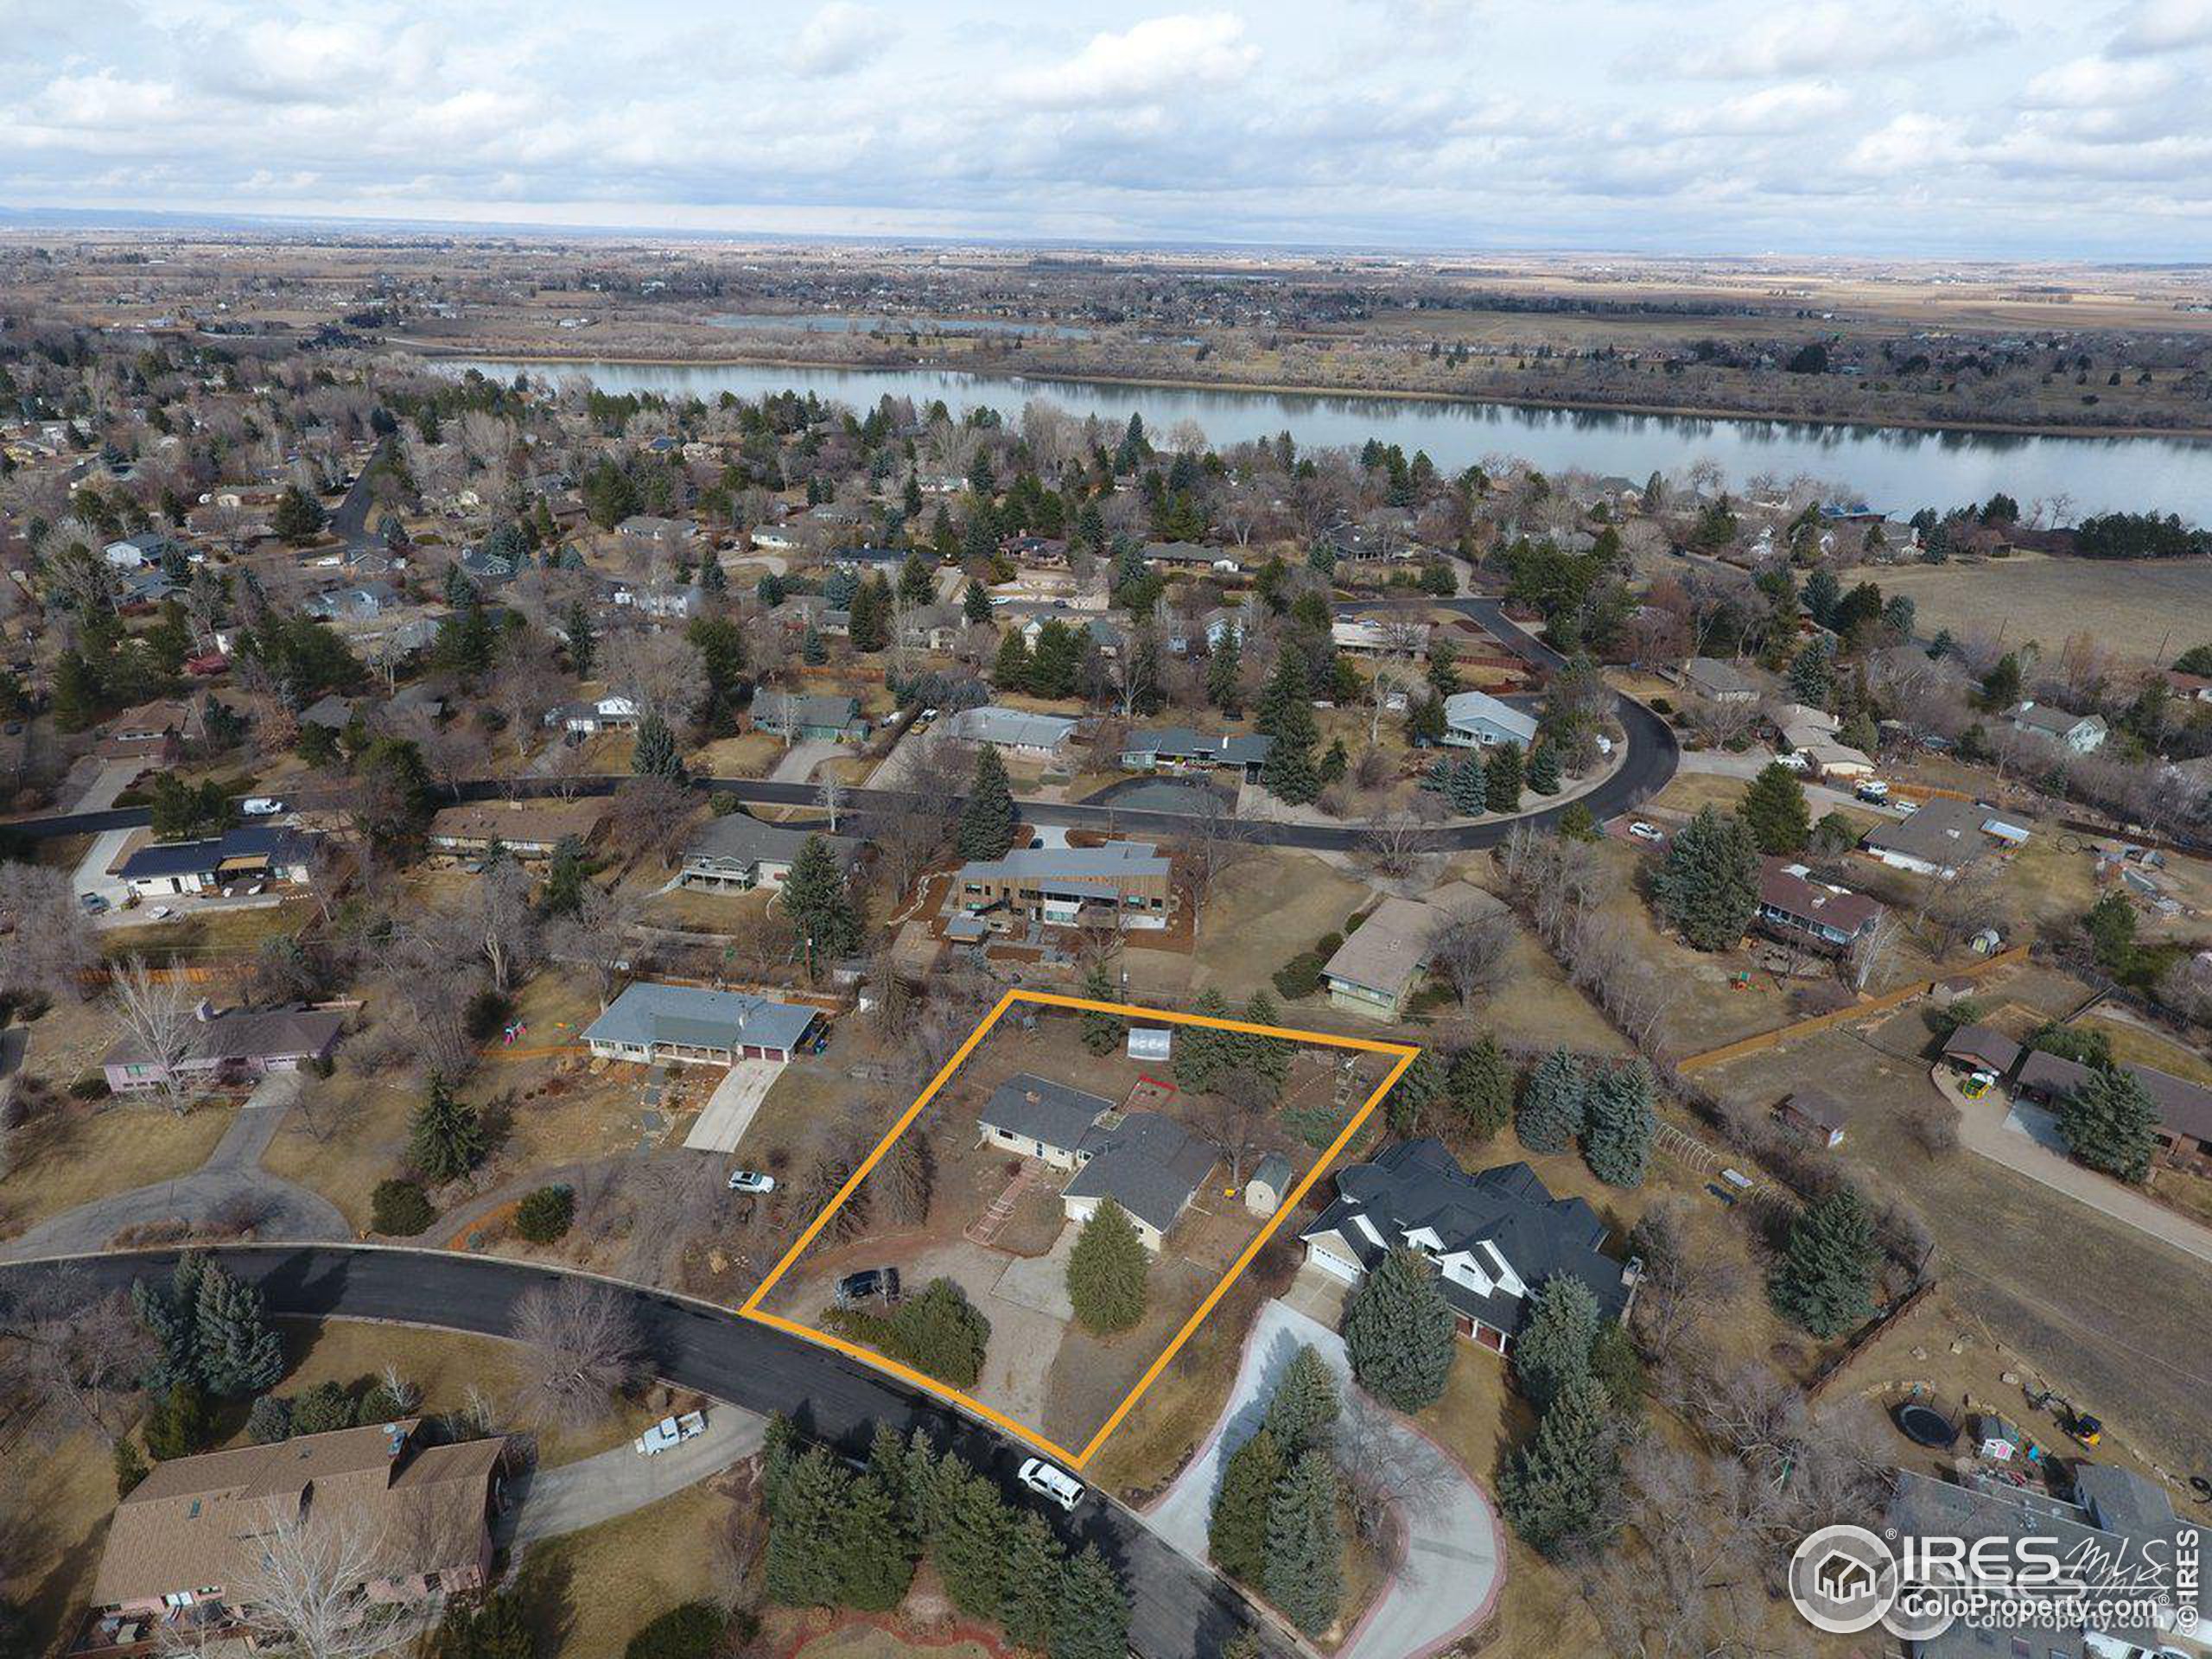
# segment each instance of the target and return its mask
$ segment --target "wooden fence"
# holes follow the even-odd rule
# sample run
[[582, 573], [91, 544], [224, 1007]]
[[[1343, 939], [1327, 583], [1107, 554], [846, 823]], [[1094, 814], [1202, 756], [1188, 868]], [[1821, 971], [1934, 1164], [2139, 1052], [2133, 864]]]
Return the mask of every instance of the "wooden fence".
[[1960, 980], [1972, 981], [2027, 960], [2030, 948], [2023, 943], [1931, 979], [1917, 981], [1877, 996], [1853, 1002], [1840, 1008], [1747, 1037], [1687, 1058], [1676, 1063], [1676, 1070], [1687, 1074], [1773, 1048], [1781, 1044], [1889, 1011], [1934, 992], [1940, 986]]

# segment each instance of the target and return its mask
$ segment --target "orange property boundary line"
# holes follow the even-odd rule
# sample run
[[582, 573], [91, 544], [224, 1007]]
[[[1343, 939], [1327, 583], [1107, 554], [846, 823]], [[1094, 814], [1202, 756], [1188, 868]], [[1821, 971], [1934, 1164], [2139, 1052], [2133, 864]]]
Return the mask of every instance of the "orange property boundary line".
[[[741, 1316], [836, 1351], [938, 1396], [1080, 1469], [1110, 1437], [1325, 1170], [1342, 1153], [1421, 1052], [1419, 1046], [1288, 1028], [1040, 992], [1009, 990], [894, 1123], [738, 1311]], [[1397, 1062], [1277, 1209], [1099, 1429], [1078, 1452], [1065, 1447], [981, 1402], [894, 1359], [795, 1320], [764, 1311], [761, 1303], [870, 1172], [923, 1111], [1006, 1012], [1018, 1003], [1135, 1017], [1144, 1021], [1201, 1027], [1324, 1046], [1397, 1055]]]

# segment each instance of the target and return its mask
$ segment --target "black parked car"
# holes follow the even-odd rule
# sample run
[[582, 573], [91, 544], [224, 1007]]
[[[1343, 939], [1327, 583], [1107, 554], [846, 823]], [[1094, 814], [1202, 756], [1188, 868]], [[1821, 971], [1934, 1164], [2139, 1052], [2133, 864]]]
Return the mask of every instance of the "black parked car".
[[899, 1269], [888, 1267], [862, 1270], [847, 1275], [837, 1281], [835, 1293], [839, 1305], [849, 1306], [879, 1298], [887, 1302], [897, 1302], [900, 1294]]

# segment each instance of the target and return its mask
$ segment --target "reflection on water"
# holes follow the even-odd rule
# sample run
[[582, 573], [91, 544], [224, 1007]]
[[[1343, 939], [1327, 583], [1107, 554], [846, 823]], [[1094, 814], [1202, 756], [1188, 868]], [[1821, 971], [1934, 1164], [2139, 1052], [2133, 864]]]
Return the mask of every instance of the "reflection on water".
[[2212, 441], [2161, 437], [2074, 437], [1558, 410], [1366, 396], [1130, 386], [1056, 378], [977, 375], [938, 369], [889, 370], [747, 365], [550, 364], [489, 359], [443, 359], [437, 365], [457, 373], [473, 366], [505, 378], [519, 371], [550, 378], [582, 376], [607, 392], [652, 391], [712, 399], [726, 391], [745, 398], [793, 389], [863, 408], [885, 397], [944, 401], [955, 410], [987, 404], [1014, 416], [1027, 400], [1043, 397], [1078, 416], [1096, 416], [1120, 426], [1135, 410], [1156, 433], [1188, 418], [1217, 446], [1289, 432], [1302, 447], [1357, 446], [1371, 437], [1427, 452], [1439, 467], [1452, 472], [1493, 455], [1519, 456], [1548, 471], [1576, 468], [1638, 480], [1708, 460], [1735, 486], [1762, 474], [1827, 480], [1883, 509], [1908, 512], [1977, 502], [2002, 489], [2024, 504], [2064, 497], [2074, 517], [2108, 511], [2172, 512], [2196, 523], [2212, 522]]

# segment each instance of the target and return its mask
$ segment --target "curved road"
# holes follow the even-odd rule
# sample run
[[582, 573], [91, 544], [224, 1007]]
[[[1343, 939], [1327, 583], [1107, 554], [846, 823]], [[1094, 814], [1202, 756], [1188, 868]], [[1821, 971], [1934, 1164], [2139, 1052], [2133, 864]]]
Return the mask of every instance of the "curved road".
[[[877, 1424], [888, 1423], [904, 1434], [918, 1427], [998, 1480], [1011, 1500], [1033, 1508], [1035, 1500], [1012, 1483], [1013, 1471], [1027, 1448], [852, 1360], [712, 1305], [604, 1280], [630, 1299], [645, 1337], [650, 1370], [664, 1380], [762, 1414], [785, 1412], [807, 1433], [862, 1455]], [[552, 1268], [491, 1258], [373, 1246], [248, 1245], [215, 1247], [203, 1251], [261, 1289], [272, 1314], [383, 1320], [436, 1326], [504, 1338], [511, 1332], [515, 1302], [524, 1290], [564, 1276]], [[1211, 1659], [1250, 1623], [1237, 1592], [1153, 1534], [1118, 1504], [1092, 1497], [1070, 1523], [1046, 1514], [1077, 1542], [1094, 1542], [1121, 1574], [1134, 1599], [1130, 1644], [1143, 1659]], [[67, 1259], [100, 1289], [126, 1289], [133, 1279], [167, 1274], [180, 1252], [160, 1249]], [[0, 1287], [57, 1265], [48, 1262], [0, 1268]], [[1270, 1654], [1282, 1659], [1293, 1650], [1268, 1637]]]
[[[1631, 810], [1665, 786], [1679, 766], [1679, 746], [1669, 723], [1644, 705], [1624, 696], [1615, 709], [1625, 733], [1627, 754], [1612, 775], [1575, 801], [1486, 823], [1439, 826], [1435, 833], [1439, 844], [1459, 851], [1500, 845], [1519, 824], [1553, 827], [1571, 804], [1581, 804], [1601, 821]], [[1024, 819], [1036, 824], [1174, 835], [1190, 828], [1189, 815], [1154, 810], [1122, 810], [1105, 804], [1019, 800]], [[1234, 820], [1235, 837], [1245, 842], [1320, 850], [1356, 851], [1366, 842], [1370, 827], [1359, 823], [1321, 824]], [[627, 776], [602, 775], [556, 782], [527, 777], [462, 783], [450, 791], [454, 799], [480, 800], [560, 793], [611, 794]], [[114, 809], [21, 820], [1, 826], [30, 840], [141, 827], [150, 821], [146, 809]], [[1490, 599], [1425, 601], [1429, 607], [1455, 609], [1475, 619], [1522, 658], [1548, 669], [1563, 662], [1558, 653], [1504, 617], [1501, 602]], [[703, 790], [728, 794], [747, 804], [796, 806], [819, 804], [819, 788], [811, 783], [705, 777], [694, 780]], [[842, 792], [845, 810], [895, 810], [920, 797], [905, 791], [849, 788]], [[305, 795], [291, 798], [294, 806], [343, 806], [343, 795], [326, 800]], [[958, 795], [931, 794], [932, 806], [961, 802]]]

